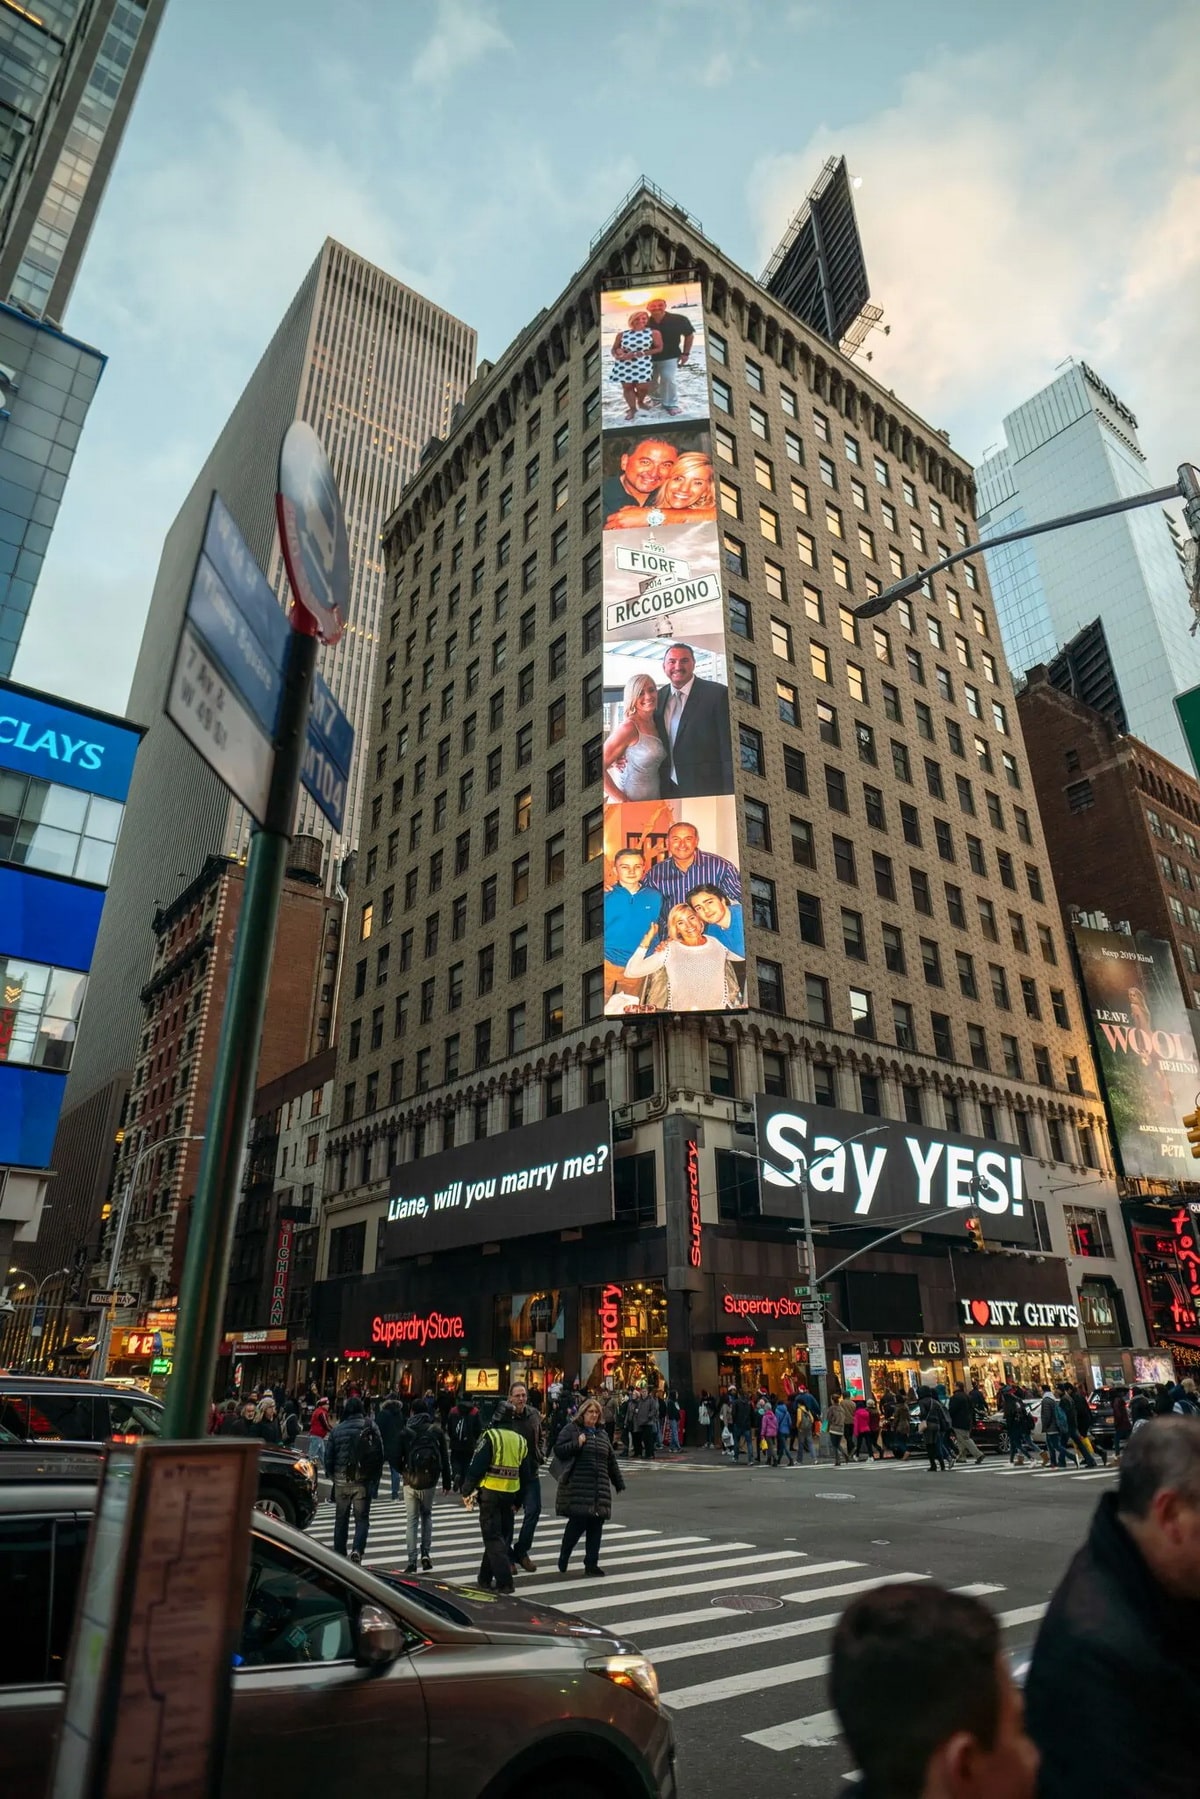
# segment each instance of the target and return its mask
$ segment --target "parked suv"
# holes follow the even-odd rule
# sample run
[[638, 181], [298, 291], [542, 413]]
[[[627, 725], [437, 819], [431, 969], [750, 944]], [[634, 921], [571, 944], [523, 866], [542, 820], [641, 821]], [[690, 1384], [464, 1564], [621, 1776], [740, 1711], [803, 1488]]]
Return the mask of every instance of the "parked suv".
[[[162, 1434], [163, 1402], [137, 1389], [105, 1382], [0, 1373], [0, 1479], [63, 1474], [72, 1479], [77, 1470], [69, 1465], [77, 1454], [86, 1466], [108, 1442], [128, 1443]], [[260, 1453], [258, 1508], [282, 1521], [305, 1529], [317, 1510], [317, 1474], [312, 1461], [287, 1449], [263, 1444]]]
[[[254, 1518], [243, 1621], [235, 1662], [224, 1799], [257, 1799], [301, 1785], [318, 1793], [384, 1791], [400, 1781], [407, 1799], [453, 1794], [464, 1799], [676, 1799], [675, 1750], [670, 1722], [659, 1706], [654, 1667], [608, 1629], [519, 1598], [369, 1572], [267, 1516]], [[94, 1484], [42, 1481], [0, 1483], [0, 1790], [15, 1795], [45, 1792], [96, 1489]]]

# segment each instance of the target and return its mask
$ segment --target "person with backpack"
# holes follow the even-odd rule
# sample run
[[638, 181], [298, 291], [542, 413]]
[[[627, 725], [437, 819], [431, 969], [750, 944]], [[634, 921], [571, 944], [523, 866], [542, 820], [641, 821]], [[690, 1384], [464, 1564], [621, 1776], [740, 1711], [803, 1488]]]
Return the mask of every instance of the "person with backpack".
[[757, 1428], [759, 1455], [769, 1468], [778, 1465], [778, 1422], [773, 1405], [768, 1397], [760, 1403]]
[[342, 1418], [331, 1434], [326, 1445], [326, 1470], [332, 1480], [335, 1515], [333, 1548], [335, 1553], [346, 1556], [350, 1516], [353, 1511], [355, 1527], [353, 1548], [348, 1559], [361, 1564], [367, 1543], [372, 1491], [382, 1472], [384, 1456], [382, 1440], [375, 1424], [366, 1417], [361, 1397], [351, 1397], [346, 1400]]
[[1009, 1448], [1010, 1465], [1026, 1465], [1026, 1450], [1032, 1451], [1030, 1437], [1031, 1423], [1022, 1400], [1014, 1388], [1010, 1386], [1005, 1388], [1002, 1401], [1002, 1408]]
[[453, 1475], [453, 1487], [461, 1491], [462, 1481], [475, 1451], [482, 1427], [482, 1422], [478, 1406], [461, 1391], [456, 1402], [449, 1412], [445, 1424]]
[[948, 1472], [949, 1464], [946, 1451], [946, 1436], [951, 1430], [950, 1415], [931, 1389], [923, 1387], [919, 1404], [919, 1415], [922, 1423], [923, 1439], [929, 1459], [929, 1472]]
[[[1085, 1443], [1079, 1427], [1075, 1391], [1071, 1383], [1062, 1383], [1059, 1388], [1058, 1406], [1061, 1414], [1059, 1426], [1065, 1442], [1071, 1446], [1086, 1468], [1095, 1469], [1098, 1464]], [[1090, 1409], [1087, 1417], [1090, 1424]]]
[[496, 1407], [489, 1425], [482, 1433], [460, 1488], [465, 1506], [470, 1504], [472, 1495], [477, 1492], [483, 1554], [477, 1584], [484, 1589], [512, 1594], [515, 1586], [509, 1547], [513, 1533], [515, 1504], [524, 1482], [537, 1478], [536, 1467], [530, 1468], [531, 1452], [527, 1438], [516, 1428], [512, 1404], [502, 1400]]
[[424, 1572], [432, 1571], [431, 1549], [433, 1497], [440, 1477], [444, 1493], [451, 1491], [451, 1468], [445, 1435], [438, 1421], [435, 1408], [427, 1401], [414, 1408], [413, 1416], [399, 1434], [398, 1449], [402, 1474], [406, 1520], [407, 1552], [406, 1574], [417, 1572], [419, 1526], [421, 1567]]
[[776, 1402], [774, 1410], [777, 1424], [776, 1447], [776, 1461], [778, 1466], [780, 1459], [786, 1457], [788, 1466], [794, 1466], [795, 1462], [791, 1451], [790, 1440], [794, 1422], [793, 1414], [786, 1399], [781, 1396]]
[[1098, 1449], [1091, 1435], [1094, 1427], [1092, 1407], [1082, 1387], [1067, 1386], [1069, 1413], [1072, 1418], [1081, 1448], [1093, 1457], [1098, 1453], [1102, 1465], [1107, 1466], [1107, 1450]]

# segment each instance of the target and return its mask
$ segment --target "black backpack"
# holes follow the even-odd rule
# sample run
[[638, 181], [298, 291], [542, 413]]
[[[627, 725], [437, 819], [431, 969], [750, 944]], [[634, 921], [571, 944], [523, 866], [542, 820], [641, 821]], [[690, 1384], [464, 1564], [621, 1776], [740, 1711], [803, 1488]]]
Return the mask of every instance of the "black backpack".
[[412, 1442], [405, 1459], [405, 1476], [407, 1484], [418, 1490], [426, 1490], [436, 1485], [441, 1473], [441, 1452], [437, 1437], [431, 1425], [414, 1431]]
[[378, 1428], [371, 1419], [367, 1418], [356, 1438], [350, 1445], [343, 1473], [348, 1480], [370, 1485], [381, 1477], [384, 1461], [383, 1442]]
[[452, 1425], [452, 1437], [456, 1445], [463, 1448], [470, 1448], [478, 1437], [478, 1425], [477, 1413], [474, 1408], [465, 1408], [460, 1406], [455, 1408]]

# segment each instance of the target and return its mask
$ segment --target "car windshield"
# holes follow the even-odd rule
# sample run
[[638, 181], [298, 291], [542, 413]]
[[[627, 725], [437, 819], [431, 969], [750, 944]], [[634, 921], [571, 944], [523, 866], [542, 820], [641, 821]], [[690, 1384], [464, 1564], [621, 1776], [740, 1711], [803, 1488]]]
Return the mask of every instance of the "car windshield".
[[114, 1440], [126, 1442], [142, 1438], [157, 1438], [162, 1433], [162, 1408], [138, 1394], [122, 1392], [109, 1394], [110, 1432]]

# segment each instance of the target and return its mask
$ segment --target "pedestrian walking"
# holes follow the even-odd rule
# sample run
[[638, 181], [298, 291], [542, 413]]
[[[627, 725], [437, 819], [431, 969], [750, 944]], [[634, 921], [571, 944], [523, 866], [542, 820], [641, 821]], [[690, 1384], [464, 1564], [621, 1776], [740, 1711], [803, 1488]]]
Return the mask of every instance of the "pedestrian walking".
[[949, 1414], [931, 1389], [923, 1387], [919, 1404], [919, 1413], [922, 1424], [924, 1443], [929, 1460], [929, 1471], [948, 1471], [949, 1466], [946, 1449], [945, 1434], [951, 1430]]
[[1118, 1389], [1113, 1392], [1112, 1403], [1113, 1433], [1114, 1454], [1118, 1459], [1132, 1432], [1132, 1422], [1126, 1389]]
[[1002, 1404], [1002, 1408], [1009, 1448], [1010, 1465], [1026, 1465], [1026, 1448], [1032, 1450], [1030, 1439], [1030, 1419], [1022, 1400], [1013, 1387], [1005, 1388]]
[[331, 1433], [333, 1427], [330, 1410], [330, 1401], [328, 1397], [320, 1397], [316, 1402], [309, 1420], [308, 1429], [310, 1435], [320, 1440], [326, 1439]]
[[978, 1445], [972, 1437], [971, 1430], [977, 1416], [971, 1397], [962, 1382], [957, 1382], [950, 1397], [947, 1409], [955, 1443], [960, 1456], [965, 1460], [968, 1455], [972, 1456], [976, 1466], [982, 1464], [984, 1458]]
[[410, 1419], [400, 1432], [397, 1447], [403, 1481], [406, 1527], [407, 1573], [416, 1573], [419, 1552], [422, 1572], [432, 1572], [432, 1518], [434, 1494], [440, 1478], [444, 1493], [451, 1491], [451, 1467], [446, 1438], [434, 1407], [426, 1400], [415, 1408]]
[[711, 1450], [714, 1446], [714, 1405], [706, 1388], [701, 1393], [698, 1400], [697, 1419], [704, 1434], [704, 1447]]
[[367, 1545], [372, 1489], [382, 1473], [383, 1459], [382, 1440], [376, 1426], [366, 1418], [362, 1399], [350, 1396], [345, 1402], [342, 1419], [333, 1430], [326, 1445], [326, 1470], [332, 1480], [335, 1511], [333, 1546], [335, 1553], [346, 1556], [351, 1512], [355, 1526], [350, 1561], [361, 1563]]
[[276, 1402], [272, 1394], [268, 1393], [259, 1402], [255, 1410], [251, 1425], [251, 1434], [268, 1444], [279, 1445], [282, 1439], [282, 1433], [277, 1414]]
[[478, 1407], [464, 1392], [460, 1392], [456, 1402], [447, 1414], [445, 1429], [449, 1447], [453, 1484], [456, 1489], [461, 1490], [461, 1484], [475, 1451], [482, 1428], [482, 1420]]
[[384, 1448], [385, 1460], [390, 1470], [391, 1480], [391, 1497], [394, 1502], [399, 1497], [403, 1465], [401, 1438], [405, 1423], [403, 1406], [397, 1394], [393, 1393], [380, 1405], [377, 1420]]
[[625, 1490], [623, 1475], [606, 1434], [600, 1428], [600, 1407], [595, 1399], [587, 1399], [556, 1441], [555, 1456], [565, 1470], [559, 1482], [556, 1500], [556, 1514], [566, 1520], [558, 1558], [559, 1573], [567, 1573], [572, 1552], [582, 1535], [585, 1543], [583, 1572], [590, 1577], [603, 1577], [606, 1571], [598, 1565], [604, 1524], [611, 1515], [613, 1493]]
[[[838, 1393], [833, 1393], [826, 1409], [824, 1421], [829, 1440], [831, 1459], [836, 1467], [841, 1462], [847, 1433], [852, 1424], [853, 1409]], [[846, 1450], [846, 1460], [850, 1461], [850, 1453]]]
[[483, 1552], [477, 1583], [484, 1589], [511, 1593], [514, 1589], [513, 1567], [508, 1546], [513, 1537], [515, 1504], [522, 1485], [524, 1466], [530, 1454], [527, 1438], [514, 1427], [512, 1405], [506, 1400], [498, 1404], [487, 1427], [482, 1432], [460, 1488], [466, 1506], [477, 1493]]
[[681, 1408], [677, 1391], [672, 1389], [667, 1396], [665, 1403], [664, 1449], [678, 1453], [682, 1448], [680, 1436]]
[[1044, 1383], [1039, 1411], [1041, 1426], [1044, 1438], [1048, 1463], [1053, 1467], [1067, 1467], [1067, 1460], [1064, 1440], [1067, 1430], [1067, 1423], [1065, 1411], [1054, 1395], [1049, 1385]]
[[817, 1461], [817, 1446], [814, 1431], [814, 1415], [806, 1404], [801, 1403], [796, 1406], [795, 1416], [796, 1444], [796, 1457], [801, 1466], [808, 1461], [815, 1465]]
[[761, 1406], [758, 1428], [758, 1445], [760, 1456], [769, 1468], [778, 1465], [778, 1422], [772, 1399], [768, 1396]]
[[793, 1423], [793, 1418], [786, 1399], [781, 1398], [776, 1401], [774, 1411], [777, 1425], [776, 1440], [776, 1460], [777, 1466], [781, 1458], [786, 1458], [788, 1466], [794, 1466], [795, 1462], [791, 1452], [790, 1439]]
[[[1075, 1400], [1075, 1390], [1071, 1383], [1062, 1383], [1058, 1388], [1059, 1428], [1065, 1443], [1070, 1446], [1086, 1468], [1096, 1469], [1097, 1464], [1080, 1431]], [[1087, 1415], [1090, 1421], [1090, 1410]]]
[[[633, 1451], [635, 1458], [653, 1460], [655, 1455], [659, 1416], [657, 1399], [649, 1391], [644, 1381], [638, 1383], [632, 1410], [632, 1427]], [[565, 1427], [565, 1421], [559, 1429], [558, 1436]]]
[[519, 1567], [530, 1573], [536, 1572], [536, 1565], [531, 1558], [531, 1548], [541, 1513], [540, 1455], [539, 1450], [541, 1418], [529, 1401], [528, 1389], [524, 1383], [515, 1382], [510, 1389], [510, 1402], [512, 1409], [511, 1427], [523, 1437], [527, 1446], [527, 1455], [521, 1466], [521, 1479], [517, 1503], [522, 1511], [522, 1525], [514, 1543], [510, 1535], [510, 1558], [514, 1568]]
[[1094, 1457], [1098, 1454], [1103, 1466], [1107, 1465], [1107, 1451], [1097, 1448], [1092, 1435], [1094, 1424], [1092, 1407], [1086, 1395], [1081, 1387], [1069, 1386], [1068, 1391], [1077, 1434], [1082, 1448]]
[[747, 1394], [739, 1391], [733, 1399], [731, 1411], [731, 1427], [733, 1442], [733, 1461], [738, 1462], [741, 1445], [745, 1441], [747, 1466], [753, 1461], [757, 1438], [757, 1414]]
[[912, 1424], [907, 1397], [896, 1406], [890, 1425], [890, 1433], [891, 1449], [894, 1460], [906, 1460], [912, 1443]]
[[852, 1419], [853, 1457], [856, 1461], [872, 1460], [870, 1409], [864, 1396], [855, 1402]]
[[1086, 1538], [1053, 1596], [1036, 1640], [1025, 1686], [1027, 1727], [1043, 1758], [1038, 1792], [1042, 1799], [1187, 1799], [1198, 1791], [1195, 1733], [1200, 1697], [1200, 1419], [1160, 1415], [1134, 1430], [1122, 1454], [1116, 1491], [1103, 1494]]

